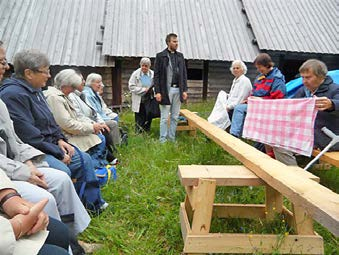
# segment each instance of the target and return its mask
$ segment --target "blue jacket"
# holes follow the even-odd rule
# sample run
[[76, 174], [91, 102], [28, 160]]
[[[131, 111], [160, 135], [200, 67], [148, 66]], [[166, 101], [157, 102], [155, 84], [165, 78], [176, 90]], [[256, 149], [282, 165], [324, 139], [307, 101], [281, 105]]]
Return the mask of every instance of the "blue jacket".
[[36, 89], [29, 85], [25, 80], [16, 78], [14, 77], [5, 80], [0, 88], [0, 98], [3, 100], [7, 107], [14, 125], [15, 131], [16, 133], [22, 141], [29, 144], [47, 154], [51, 154], [58, 159], [63, 159], [64, 153], [58, 145], [57, 141], [61, 139], [66, 140], [59, 126], [57, 125], [53, 116], [40, 89]]
[[[327, 76], [314, 95], [318, 97], [326, 97], [332, 100], [333, 109], [324, 111], [318, 111], [317, 116], [315, 121], [314, 140], [314, 147], [322, 149], [327, 146], [330, 141], [329, 137], [321, 131], [321, 128], [326, 127], [330, 130], [337, 135], [339, 135], [339, 85], [334, 83], [331, 77]], [[310, 94], [306, 87], [302, 86], [295, 94], [294, 98], [302, 98], [310, 96]], [[339, 143], [335, 144], [330, 150], [339, 151]]]
[[93, 91], [91, 87], [86, 86], [83, 91], [83, 93], [86, 97], [86, 101], [99, 115], [104, 121], [108, 121], [112, 119], [111, 118], [107, 116], [103, 109], [103, 107], [101, 101], [101, 100], [96, 92]]
[[267, 99], [280, 99], [285, 97], [286, 93], [286, 89], [285, 80], [284, 76], [278, 68], [274, 67], [267, 75], [259, 74], [256, 78], [253, 85], [252, 96], [261, 97]]

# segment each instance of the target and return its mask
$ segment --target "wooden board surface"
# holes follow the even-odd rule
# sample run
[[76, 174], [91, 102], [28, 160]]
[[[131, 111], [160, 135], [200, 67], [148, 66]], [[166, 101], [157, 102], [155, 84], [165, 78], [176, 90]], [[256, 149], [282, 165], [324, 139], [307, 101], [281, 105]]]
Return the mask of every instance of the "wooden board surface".
[[[335, 166], [339, 167], [339, 152], [326, 152], [320, 159], [320, 160], [331, 164]], [[319, 154], [321, 152], [318, 150], [313, 150], [312, 155], [315, 156]]]
[[314, 181], [307, 178], [303, 175], [292, 170], [293, 169], [278, 161], [271, 158], [248, 144], [233, 136], [227, 133], [223, 130], [211, 124], [206, 120], [200, 117], [186, 109], [182, 109], [181, 114], [191, 121], [197, 128], [207, 136], [218, 144], [225, 150], [236, 158], [241, 162], [249, 169], [268, 184], [288, 198], [289, 200], [297, 205], [302, 205], [308, 213], [316, 220], [337, 236], [339, 236], [339, 195]]
[[[265, 185], [265, 183], [256, 175], [250, 170], [244, 166], [238, 165], [178, 165], [178, 174], [180, 179], [183, 186], [196, 186], [200, 177], [206, 179], [210, 178], [216, 180], [217, 186], [256, 186]], [[315, 181], [319, 182], [319, 177], [316, 176], [309, 172], [305, 171], [298, 167], [290, 167], [292, 172], [294, 171], [304, 176]]]

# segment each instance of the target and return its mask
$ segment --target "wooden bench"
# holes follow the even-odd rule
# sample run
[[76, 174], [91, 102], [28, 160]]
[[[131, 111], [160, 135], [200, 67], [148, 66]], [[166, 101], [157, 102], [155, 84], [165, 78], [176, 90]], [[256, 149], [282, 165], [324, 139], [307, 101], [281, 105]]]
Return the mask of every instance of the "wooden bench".
[[[178, 175], [183, 186], [185, 186], [186, 194], [185, 202], [180, 204], [180, 217], [183, 240], [184, 240], [184, 253], [190, 254], [215, 253], [253, 253], [258, 252], [267, 253], [271, 253], [278, 247], [281, 254], [323, 254], [323, 239], [313, 231], [313, 222], [311, 217], [299, 206], [293, 206], [292, 212], [283, 206], [283, 196], [268, 185], [261, 179], [252, 172], [243, 166], [180, 165], [178, 168]], [[275, 217], [276, 213], [280, 213], [284, 214], [287, 221], [295, 230], [298, 234], [286, 236], [282, 241], [277, 234], [245, 234], [209, 233], [212, 217], [223, 218], [245, 218], [254, 219], [259, 218], [271, 220]], [[266, 199], [265, 204], [219, 204], [214, 203], [215, 193], [216, 186], [266, 186]], [[319, 178], [310, 173], [294, 167], [293, 170], [297, 174], [309, 179], [319, 182]]]
[[[189, 121], [190, 125], [204, 134], [219, 145], [226, 151], [239, 160], [244, 166], [258, 177], [270, 187], [273, 191], [273, 200], [280, 201], [282, 196], [286, 197], [294, 206], [294, 210], [295, 214], [306, 215], [305, 220], [308, 221], [313, 218], [325, 227], [335, 235], [339, 237], [339, 195], [335, 193], [327, 188], [295, 171], [294, 169], [298, 169], [302, 171], [300, 167], [290, 167], [278, 161], [273, 159], [237, 138], [236, 138], [217, 127], [211, 124], [206, 120], [200, 117], [186, 109], [182, 109], [181, 114]], [[203, 183], [201, 187], [210, 186], [210, 189], [198, 189], [205, 195], [212, 197], [211, 193], [216, 185], [215, 181], [209, 179], [204, 185], [205, 179], [200, 178]], [[228, 245], [229, 241], [235, 241], [224, 235], [222, 239], [219, 240], [222, 244], [213, 243], [216, 246]], [[201, 248], [208, 239], [198, 236], [202, 238], [200, 242], [196, 242], [195, 245]], [[266, 240], [262, 239], [266, 246]], [[306, 229], [306, 233], [311, 231]], [[298, 231], [298, 233], [303, 233], [303, 231]], [[188, 235], [183, 232], [183, 236]], [[267, 243], [271, 243], [268, 238]], [[320, 243], [318, 248], [321, 249]], [[186, 227], [183, 231], [187, 231]], [[311, 224], [306, 225], [311, 227]]]
[[[320, 159], [321, 163], [322, 162], [328, 163], [334, 166], [339, 167], [339, 151], [334, 151], [336, 152], [326, 152]], [[314, 156], [316, 156], [322, 151], [318, 150], [313, 150], [312, 155]]]

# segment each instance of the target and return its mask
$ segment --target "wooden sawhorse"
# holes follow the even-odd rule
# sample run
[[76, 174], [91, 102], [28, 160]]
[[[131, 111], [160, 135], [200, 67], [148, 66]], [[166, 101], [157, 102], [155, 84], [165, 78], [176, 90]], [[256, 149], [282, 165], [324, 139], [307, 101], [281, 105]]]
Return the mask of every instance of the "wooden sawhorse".
[[[283, 195], [278, 192], [267, 184], [244, 166], [210, 166], [192, 165], [188, 166], [182, 165], [178, 167], [178, 172], [182, 185], [185, 186], [186, 194], [185, 202], [181, 203], [180, 208], [180, 217], [182, 234], [184, 242], [184, 254], [191, 254], [222, 253], [254, 253], [259, 252], [271, 254], [277, 248], [281, 254], [324, 254], [323, 243], [322, 237], [316, 234], [313, 229], [313, 220], [302, 207], [302, 205], [293, 205], [293, 213], [283, 206]], [[210, 228], [212, 217], [225, 218], [260, 218], [273, 219], [276, 213], [284, 213], [287, 221], [294, 229], [297, 234], [280, 237], [274, 234], [244, 234], [210, 233]], [[217, 186], [259, 186], [263, 184], [266, 188], [266, 199], [265, 204], [261, 205], [255, 204], [214, 204], [215, 192]], [[299, 168], [294, 169], [299, 174], [319, 182], [319, 178]]]

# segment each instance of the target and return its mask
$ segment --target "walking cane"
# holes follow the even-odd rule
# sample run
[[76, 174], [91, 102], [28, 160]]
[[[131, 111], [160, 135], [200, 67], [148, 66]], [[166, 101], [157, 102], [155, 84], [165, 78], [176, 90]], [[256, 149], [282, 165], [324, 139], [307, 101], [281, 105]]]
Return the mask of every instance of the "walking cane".
[[339, 135], [335, 135], [332, 131], [325, 127], [324, 127], [320, 130], [323, 132], [329, 137], [332, 139], [328, 145], [311, 161], [308, 164], [304, 169], [304, 170], [308, 170], [317, 160], [333, 146], [337, 143], [339, 142]]

